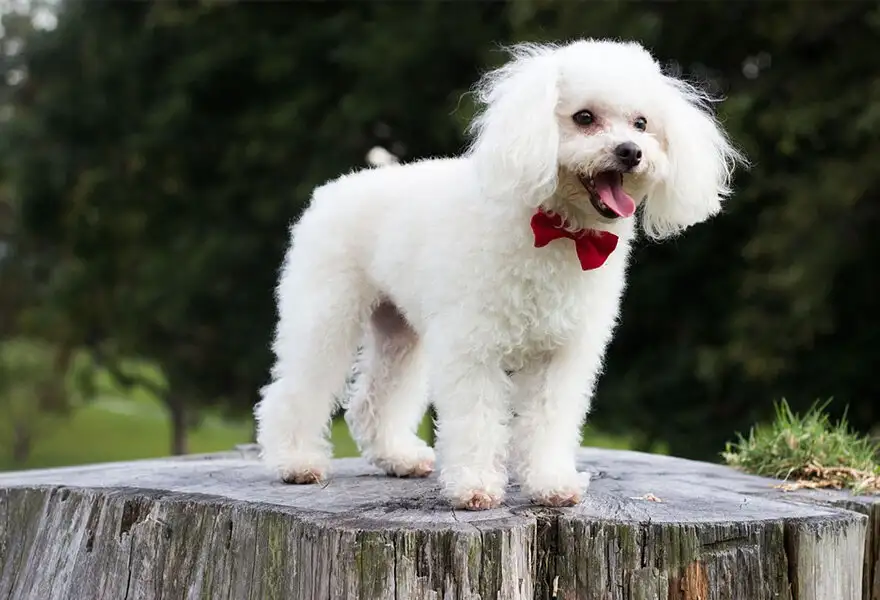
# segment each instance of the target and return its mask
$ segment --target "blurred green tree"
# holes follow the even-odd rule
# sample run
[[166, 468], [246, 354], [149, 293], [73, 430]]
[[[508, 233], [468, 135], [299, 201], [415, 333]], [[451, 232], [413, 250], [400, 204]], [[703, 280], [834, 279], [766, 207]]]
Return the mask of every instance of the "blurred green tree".
[[158, 362], [169, 384], [154, 390], [167, 404], [175, 429], [173, 452], [184, 452], [188, 407], [211, 402], [249, 410], [267, 373], [274, 310], [272, 292], [291, 220], [299, 214], [315, 184], [364, 163], [365, 152], [378, 141], [406, 157], [457, 151], [461, 143], [458, 126], [448, 116], [458, 92], [471, 82], [487, 34], [497, 28], [499, 5], [463, 5], [451, 12], [444, 3], [392, 4], [115, 3], [64, 2], [57, 29], [30, 40], [24, 52], [27, 76], [14, 91], [15, 118], [5, 127], [11, 146], [6, 162], [29, 239], [46, 249], [45, 277], [49, 290], [34, 317], [49, 338], [86, 347], [121, 380], [139, 385], [136, 375], [119, 367], [123, 359], [134, 356]]
[[168, 383], [154, 390], [164, 398], [175, 425], [175, 452], [184, 451], [187, 408], [213, 402], [242, 410], [250, 407], [266, 375], [274, 310], [271, 294], [291, 220], [296, 218], [316, 184], [361, 165], [368, 148], [379, 142], [405, 159], [457, 152], [473, 108], [464, 93], [482, 69], [505, 59], [494, 43], [593, 36], [640, 39], [671, 69], [727, 98], [718, 112], [755, 167], [738, 177], [738, 191], [722, 216], [672, 242], [637, 248], [620, 326], [596, 398], [595, 422], [603, 428], [641, 432], [647, 445], [662, 439], [675, 454], [715, 457], [726, 437], [772, 411], [772, 399], [785, 395], [796, 409], [833, 394], [858, 428], [866, 429], [879, 420], [872, 366], [880, 363], [878, 301], [873, 293], [873, 259], [878, 256], [877, 153], [880, 147], [880, 62], [875, 51], [880, 27], [878, 4], [787, 0], [770, 3], [580, 3], [531, 0], [505, 3], [95, 3], [63, 2], [58, 28], [29, 39], [17, 60], [26, 76], [12, 83], [12, 110], [0, 137], [11, 206], [23, 228], [16, 244], [36, 295], [27, 315], [46, 337], [66, 346], [88, 346], [121, 380], [136, 383], [136, 374], [119, 367], [127, 357], [140, 357], [161, 363]]

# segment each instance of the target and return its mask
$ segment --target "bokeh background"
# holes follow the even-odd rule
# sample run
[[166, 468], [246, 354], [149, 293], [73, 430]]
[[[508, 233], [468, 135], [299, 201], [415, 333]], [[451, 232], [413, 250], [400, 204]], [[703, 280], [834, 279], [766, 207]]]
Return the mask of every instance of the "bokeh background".
[[[649, 450], [716, 461], [725, 441], [771, 414], [773, 401], [785, 397], [797, 410], [833, 396], [829, 410], [867, 433], [880, 424], [880, 303], [875, 292], [880, 254], [880, 7], [877, 2], [819, 0], [643, 2], [516, 1], [275, 2], [237, 1], [6, 0], [0, 4], [0, 81], [0, 470], [225, 449], [252, 438], [251, 410], [270, 364], [269, 343], [275, 317], [272, 291], [290, 223], [301, 212], [315, 184], [364, 165], [367, 151], [379, 144], [407, 160], [460, 152], [473, 105], [467, 89], [483, 71], [504, 61], [501, 44], [595, 36], [641, 40], [671, 70], [725, 98], [716, 110], [754, 166], [737, 176], [735, 193], [723, 215], [666, 244], [641, 244], [635, 253], [622, 321], [597, 392], [584, 443]], [[338, 420], [333, 430], [339, 455], [357, 452]]]

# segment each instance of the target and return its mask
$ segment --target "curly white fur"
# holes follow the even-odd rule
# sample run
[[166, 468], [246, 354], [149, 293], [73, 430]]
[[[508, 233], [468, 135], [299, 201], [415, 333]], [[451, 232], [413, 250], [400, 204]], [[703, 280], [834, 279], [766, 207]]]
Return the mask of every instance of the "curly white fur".
[[[623, 176], [623, 189], [640, 204], [642, 228], [652, 239], [670, 236], [717, 213], [730, 190], [730, 176], [740, 157], [706, 107], [708, 99], [693, 87], [663, 74], [656, 61], [638, 44], [589, 40], [563, 45], [522, 45], [512, 48], [512, 61], [482, 78], [475, 91], [484, 108], [472, 125], [474, 140], [465, 156], [382, 166], [346, 175], [317, 188], [309, 208], [294, 226], [277, 291], [279, 319], [273, 347], [277, 360], [256, 412], [264, 460], [288, 482], [309, 483], [325, 478], [332, 457], [325, 430], [359, 344], [359, 374], [346, 418], [365, 456], [391, 474], [421, 476], [434, 469], [434, 452], [414, 434], [430, 395], [438, 410], [437, 446], [444, 493], [454, 506], [477, 509], [495, 507], [504, 497], [509, 467], [535, 502], [562, 506], [579, 501], [585, 484], [574, 466], [582, 423], [617, 320], [631, 242], [635, 234], [634, 219], [602, 217], [578, 176], [588, 177], [615, 166], [615, 148], [628, 141], [642, 149], [641, 163]], [[564, 216], [573, 227], [614, 232], [621, 240], [602, 267], [583, 272], [569, 239], [536, 249], [529, 221], [538, 207]], [[573, 122], [572, 114], [589, 109], [597, 119], [589, 128]], [[633, 125], [638, 116], [647, 120], [645, 131]]]

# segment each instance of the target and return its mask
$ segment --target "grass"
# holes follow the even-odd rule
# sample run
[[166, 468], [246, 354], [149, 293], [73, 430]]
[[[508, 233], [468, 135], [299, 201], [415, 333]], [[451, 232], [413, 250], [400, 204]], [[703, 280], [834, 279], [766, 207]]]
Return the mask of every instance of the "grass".
[[[125, 398], [114, 394], [103, 396], [75, 408], [68, 419], [53, 419], [45, 424], [25, 464], [13, 465], [6, 448], [0, 448], [0, 470], [48, 467], [139, 459], [166, 456], [169, 452], [171, 431], [166, 412], [158, 402], [145, 393], [135, 393]], [[252, 424], [250, 419], [232, 420], [224, 419], [212, 413], [205, 413], [198, 426], [188, 431], [189, 452], [198, 453], [228, 450], [238, 444], [251, 442]], [[604, 434], [587, 427], [584, 433], [584, 445], [622, 449], [632, 448], [634, 438]], [[343, 421], [338, 420], [333, 424], [331, 435], [336, 457], [357, 456], [358, 450]], [[426, 419], [419, 433], [426, 438], [431, 423]], [[654, 451], [664, 452], [665, 448], [657, 446]]]
[[851, 430], [845, 417], [833, 424], [825, 410], [830, 401], [814, 405], [803, 415], [795, 414], [784, 399], [775, 405], [775, 417], [773, 422], [753, 427], [747, 438], [739, 435], [737, 441], [728, 443], [722, 457], [727, 464], [749, 473], [787, 480], [782, 489], [821, 488], [850, 489], [857, 493], [869, 493], [880, 492], [880, 466], [877, 462], [880, 448], [869, 438]]

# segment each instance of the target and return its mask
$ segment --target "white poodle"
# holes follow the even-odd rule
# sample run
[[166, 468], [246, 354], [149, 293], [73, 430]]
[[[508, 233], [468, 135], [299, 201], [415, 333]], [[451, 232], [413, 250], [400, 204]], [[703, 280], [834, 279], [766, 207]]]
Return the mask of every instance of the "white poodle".
[[264, 461], [290, 483], [315, 483], [327, 477], [331, 454], [326, 428], [359, 346], [358, 372], [346, 418], [362, 453], [377, 466], [396, 476], [425, 476], [434, 469], [434, 451], [415, 434], [430, 396], [438, 412], [437, 443], [442, 491], [455, 508], [489, 509], [503, 500], [509, 468], [532, 500], [548, 506], [567, 506], [579, 502], [586, 484], [575, 469], [582, 424], [617, 320], [638, 208], [643, 230], [651, 239], [671, 236], [718, 213], [739, 155], [706, 107], [708, 98], [690, 86], [663, 73], [653, 57], [637, 43], [587, 40], [560, 46], [526, 44], [512, 48], [512, 61], [485, 76], [475, 90], [484, 108], [473, 124], [474, 141], [465, 156], [382, 166], [343, 176], [316, 189], [310, 206], [295, 225], [277, 289], [279, 320], [273, 347], [277, 360], [256, 412]]

